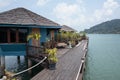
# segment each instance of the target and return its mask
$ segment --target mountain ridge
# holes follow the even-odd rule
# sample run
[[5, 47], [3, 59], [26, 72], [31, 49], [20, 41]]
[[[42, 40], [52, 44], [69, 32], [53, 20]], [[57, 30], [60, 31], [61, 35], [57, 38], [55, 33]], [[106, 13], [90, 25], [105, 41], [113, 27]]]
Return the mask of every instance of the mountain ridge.
[[114, 20], [104, 22], [96, 25], [92, 27], [89, 29], [88, 29], [83, 30], [87, 33], [91, 33], [104, 34], [120, 34], [120, 19], [112, 19]]

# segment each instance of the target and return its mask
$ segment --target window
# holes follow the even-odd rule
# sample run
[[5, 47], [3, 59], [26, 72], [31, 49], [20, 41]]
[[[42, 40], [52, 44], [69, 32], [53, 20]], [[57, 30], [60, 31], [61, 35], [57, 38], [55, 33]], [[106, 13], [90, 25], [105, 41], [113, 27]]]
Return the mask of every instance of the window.
[[0, 43], [7, 43], [7, 29], [3, 28], [0, 28]]
[[12, 43], [16, 42], [16, 29], [14, 28], [10, 28], [10, 41], [11, 43], [14, 42]]
[[19, 31], [19, 42], [26, 42], [27, 38], [27, 29], [21, 29], [17, 30]]
[[47, 35], [48, 37], [50, 33], [50, 29], [47, 29]]
[[20, 43], [25, 43], [26, 41], [28, 29], [24, 28], [9, 28], [5, 27], [7, 28], [0, 28], [0, 43], [17, 43], [15, 42]]

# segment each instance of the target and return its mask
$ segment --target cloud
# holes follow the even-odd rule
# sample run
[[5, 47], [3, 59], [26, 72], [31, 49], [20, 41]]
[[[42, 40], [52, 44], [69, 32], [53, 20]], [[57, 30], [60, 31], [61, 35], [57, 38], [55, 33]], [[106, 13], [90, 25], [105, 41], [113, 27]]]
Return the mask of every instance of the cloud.
[[104, 3], [103, 7], [106, 9], [114, 9], [118, 7], [119, 6], [118, 2], [117, 2], [114, 0], [108, 0], [105, 2]]
[[76, 0], [77, 3], [82, 4], [84, 3], [83, 0]]
[[100, 9], [95, 9], [92, 14], [89, 14], [83, 4], [84, 4], [83, 0], [76, 0], [76, 2], [72, 4], [64, 3], [66, 2], [58, 3], [57, 6], [53, 9], [53, 13], [55, 17], [56, 17], [58, 22], [63, 25], [64, 24], [72, 27], [78, 30], [78, 29], [83, 30], [89, 26], [93, 25], [101, 21], [102, 20], [110, 19], [109, 18], [110, 16], [114, 14], [115, 10], [117, 10], [119, 7], [119, 5], [117, 1], [113, 0], [107, 0], [104, 2], [103, 3], [103, 4]]
[[73, 16], [76, 12], [76, 11], [78, 8], [78, 6], [74, 4], [73, 5], [69, 5], [65, 3], [61, 3], [59, 4], [58, 4], [54, 10], [54, 12], [58, 18], [65, 18]]
[[[83, 7], [79, 5], [80, 3], [81, 5], [81, 2], [79, 2], [79, 4], [72, 4], [68, 4], [64, 2], [60, 3], [53, 9], [53, 13], [57, 18], [59, 23], [60, 22], [62, 24], [68, 25], [69, 26], [73, 26], [71, 27], [75, 26], [79, 26], [80, 24], [81, 22], [81, 24], [85, 22], [85, 17], [83, 13], [85, 11], [84, 7]], [[73, 28], [77, 28], [79, 27], [75, 27]]]
[[51, 0], [38, 0], [37, 3], [38, 6], [43, 6], [49, 2]]
[[4, 7], [7, 6], [12, 2], [9, 0], [0, 0], [0, 7]]
[[102, 8], [100, 9], [95, 10], [94, 15], [96, 19], [96, 20], [100, 20], [104, 18], [104, 17], [108, 17], [112, 15], [117, 8], [119, 8], [120, 5], [118, 4], [119, 3], [114, 0], [106, 0], [108, 1], [104, 2]]

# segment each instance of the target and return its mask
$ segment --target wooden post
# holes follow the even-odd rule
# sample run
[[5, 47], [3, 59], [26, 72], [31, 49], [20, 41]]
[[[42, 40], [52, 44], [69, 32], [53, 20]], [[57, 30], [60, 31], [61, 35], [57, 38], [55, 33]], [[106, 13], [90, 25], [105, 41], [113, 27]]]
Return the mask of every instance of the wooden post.
[[[28, 57], [28, 67], [29, 69], [32, 65], [32, 63], [30, 59]], [[33, 71], [29, 70], [28, 73], [31, 74], [32, 72]]]
[[1, 55], [0, 57], [0, 67], [1, 65]]
[[2, 69], [1, 74], [2, 76], [5, 75], [5, 56], [1, 56], [1, 67], [0, 68]]
[[26, 62], [27, 59], [27, 56], [25, 54], [24, 58]]
[[2, 75], [3, 71], [2, 73], [1, 62], [1, 55], [0, 58], [0, 78], [1, 78], [3, 74]]
[[12, 42], [10, 40], [10, 29], [7, 30], [7, 35], [8, 43]]
[[18, 44], [19, 40], [19, 32], [17, 28], [16, 33], [16, 41]]
[[17, 56], [18, 65], [20, 62], [20, 56]]

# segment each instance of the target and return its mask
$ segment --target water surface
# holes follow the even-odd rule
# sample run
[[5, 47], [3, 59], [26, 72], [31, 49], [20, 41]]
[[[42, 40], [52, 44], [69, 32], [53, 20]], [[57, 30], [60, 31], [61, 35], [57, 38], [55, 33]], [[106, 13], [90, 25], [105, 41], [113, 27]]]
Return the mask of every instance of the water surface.
[[87, 56], [86, 65], [86, 69], [84, 77], [84, 80], [120, 80], [120, 34], [91, 34], [87, 35], [89, 36], [89, 50]]
[[[17, 56], [6, 56], [5, 59], [6, 70], [11, 72], [16, 73], [24, 70], [28, 68], [28, 64], [27, 66], [28, 62], [27, 58], [23, 57], [25, 56], [20, 56], [20, 61], [17, 60]], [[39, 66], [35, 67], [33, 70], [32, 68], [32, 73], [30, 74], [27, 72], [24, 73], [18, 76], [21, 77], [22, 79], [23, 80], [30, 80], [30, 78], [31, 78], [43, 69], [43, 67]], [[32, 61], [32, 65], [38, 64], [36, 62]]]

